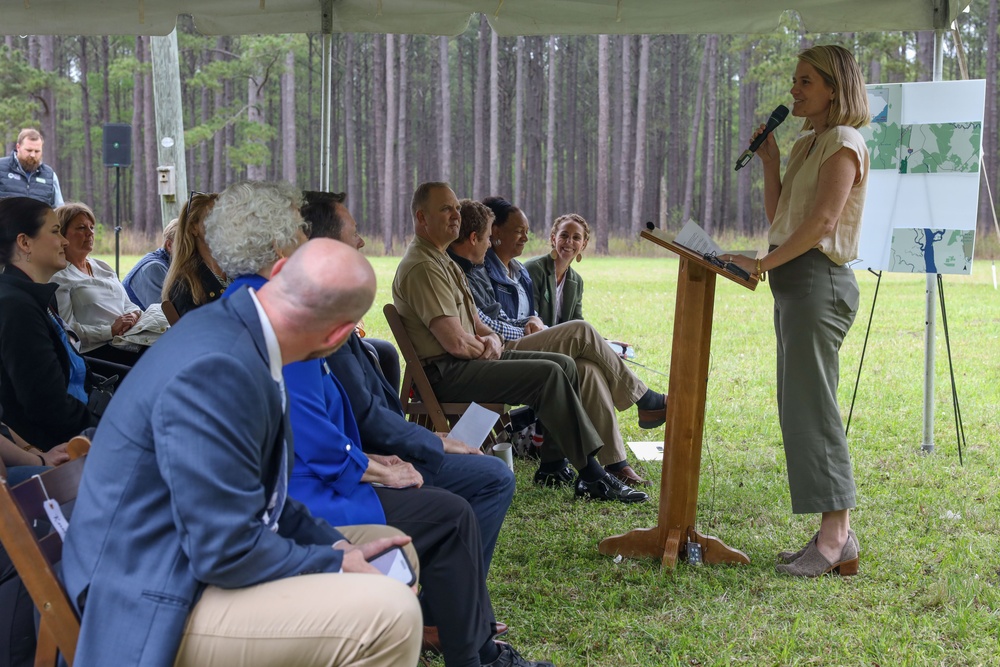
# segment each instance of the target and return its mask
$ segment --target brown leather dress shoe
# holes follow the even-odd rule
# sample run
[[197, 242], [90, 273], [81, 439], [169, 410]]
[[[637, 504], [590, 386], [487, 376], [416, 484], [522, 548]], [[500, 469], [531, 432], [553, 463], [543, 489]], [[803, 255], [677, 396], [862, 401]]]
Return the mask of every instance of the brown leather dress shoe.
[[637, 474], [631, 466], [627, 465], [624, 468], [614, 471], [605, 466], [606, 471], [627, 485], [632, 487], [639, 486], [651, 486], [652, 482], [643, 478]]
[[[442, 652], [438, 629], [436, 626], [423, 626], [423, 634], [422, 651], [436, 653], [440, 654]], [[500, 622], [496, 622], [496, 636], [502, 636], [508, 634], [508, 626], [504, 623]]]

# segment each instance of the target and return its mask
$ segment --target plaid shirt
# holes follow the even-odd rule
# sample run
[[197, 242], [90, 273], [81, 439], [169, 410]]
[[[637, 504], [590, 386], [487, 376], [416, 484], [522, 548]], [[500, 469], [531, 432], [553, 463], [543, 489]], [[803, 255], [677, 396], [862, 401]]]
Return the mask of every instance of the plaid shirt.
[[478, 314], [481, 321], [495, 332], [500, 338], [504, 342], [515, 340], [522, 338], [525, 334], [523, 326], [519, 328], [516, 324], [517, 321], [511, 321], [507, 319], [504, 312], [500, 309], [498, 319], [493, 319], [486, 315], [483, 310], [477, 308]]

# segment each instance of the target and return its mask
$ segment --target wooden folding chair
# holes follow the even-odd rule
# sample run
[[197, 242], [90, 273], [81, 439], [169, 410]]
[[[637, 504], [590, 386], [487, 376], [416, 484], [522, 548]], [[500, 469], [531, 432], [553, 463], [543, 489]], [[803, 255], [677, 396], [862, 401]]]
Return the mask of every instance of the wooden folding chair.
[[[7, 483], [7, 471], [0, 462], [0, 540], [41, 616], [38, 640], [34, 663], [35, 667], [56, 667], [60, 653], [68, 666], [72, 667], [80, 630], [80, 622], [55, 571], [55, 567], [61, 560], [63, 541], [59, 533], [51, 527], [52, 522], [44, 507], [45, 500], [53, 500], [59, 505], [67, 519], [77, 495], [85, 457], [72, 460], [12, 488]], [[39, 536], [46, 529], [46, 534]]]
[[[400, 390], [400, 401], [403, 407], [403, 411], [409, 420], [435, 431], [447, 433], [469, 407], [471, 403], [442, 403], [438, 401], [397, 311], [393, 304], [385, 304], [383, 311], [405, 363], [405, 369]], [[480, 403], [481, 406], [500, 415], [491, 435], [483, 445], [485, 447], [507, 439], [507, 427], [510, 422], [508, 413], [504, 404], [490, 403]]]

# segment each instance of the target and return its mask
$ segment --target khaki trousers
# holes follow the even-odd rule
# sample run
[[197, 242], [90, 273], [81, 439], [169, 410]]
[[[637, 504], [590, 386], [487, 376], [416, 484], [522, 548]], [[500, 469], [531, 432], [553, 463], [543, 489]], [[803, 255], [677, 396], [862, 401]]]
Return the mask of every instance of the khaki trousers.
[[[209, 585], [191, 612], [175, 662], [175, 667], [216, 665], [322, 667], [408, 667], [417, 664], [422, 638], [422, 615], [416, 595], [405, 585], [385, 576], [367, 574], [325, 573], [291, 577], [241, 589], [228, 590]], [[390, 527], [364, 525], [338, 528], [352, 543], [363, 543], [379, 537], [398, 535], [399, 531]], [[416, 553], [409, 548], [406, 555], [417, 568]]]
[[630, 408], [648, 389], [626, 365], [594, 328], [587, 321], [577, 320], [560, 324], [506, 343], [505, 347], [512, 350], [553, 352], [567, 355], [575, 361], [578, 370], [580, 400], [604, 445], [596, 456], [602, 465], [609, 465], [626, 460], [625, 446], [620, 433], [615, 410], [622, 411]]

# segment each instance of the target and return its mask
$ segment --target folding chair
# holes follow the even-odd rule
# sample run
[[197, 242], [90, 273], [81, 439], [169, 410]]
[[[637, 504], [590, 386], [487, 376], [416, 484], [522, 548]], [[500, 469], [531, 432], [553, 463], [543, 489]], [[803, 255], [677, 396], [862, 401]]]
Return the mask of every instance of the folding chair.
[[[393, 304], [385, 304], [383, 311], [405, 363], [405, 367], [400, 392], [400, 401], [403, 407], [403, 411], [409, 420], [435, 431], [447, 433], [469, 407], [471, 403], [442, 403], [438, 401], [397, 311]], [[510, 421], [505, 405], [494, 403], [480, 403], [481, 406], [500, 415], [490, 436], [484, 444], [491, 446], [497, 442], [506, 440]]]
[[180, 318], [180, 314], [170, 300], [164, 300], [161, 304], [162, 311], [169, 325], [173, 327]]
[[[60, 653], [68, 666], [72, 667], [80, 630], [80, 622], [55, 571], [55, 567], [61, 560], [63, 540], [43, 506], [46, 500], [54, 500], [67, 518], [77, 495], [85, 457], [72, 460], [12, 488], [8, 485], [6, 468], [0, 462], [0, 540], [41, 616], [34, 666], [39, 667], [56, 667]], [[39, 536], [45, 529], [49, 532]]]

